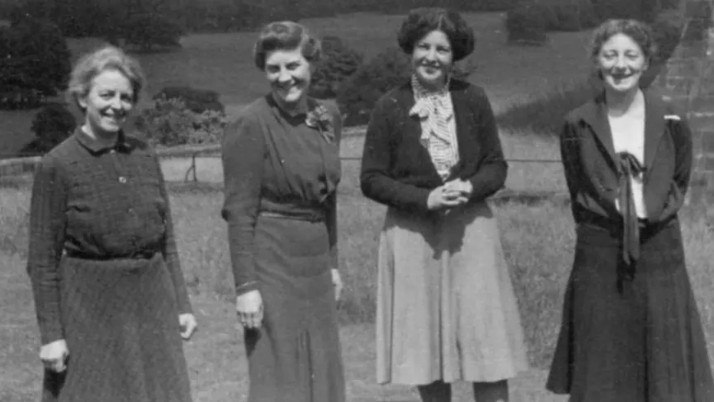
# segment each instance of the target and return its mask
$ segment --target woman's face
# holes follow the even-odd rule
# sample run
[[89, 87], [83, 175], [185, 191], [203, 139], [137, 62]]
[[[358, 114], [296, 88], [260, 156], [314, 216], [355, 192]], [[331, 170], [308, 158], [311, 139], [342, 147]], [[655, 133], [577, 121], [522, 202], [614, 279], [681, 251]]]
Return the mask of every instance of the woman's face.
[[303, 55], [300, 48], [292, 50], [277, 50], [270, 52], [266, 55], [265, 68], [266, 76], [269, 82], [274, 96], [278, 99], [289, 105], [295, 105], [303, 99], [307, 94], [310, 85], [311, 79], [310, 63]]
[[415, 43], [412, 55], [412, 65], [415, 73], [420, 82], [429, 87], [438, 87], [445, 82], [453, 64], [453, 54], [450, 42], [445, 33], [438, 30], [429, 33]]
[[648, 61], [639, 45], [630, 36], [620, 33], [609, 38], [602, 46], [596, 58], [596, 65], [607, 87], [618, 92], [625, 92], [637, 88], [641, 77], [648, 67]]
[[105, 70], [94, 77], [90, 85], [90, 89], [87, 95], [78, 100], [79, 104], [85, 109], [85, 120], [95, 134], [108, 134], [115, 133], [121, 130], [134, 106], [134, 92], [130, 80], [123, 74], [116, 70]]

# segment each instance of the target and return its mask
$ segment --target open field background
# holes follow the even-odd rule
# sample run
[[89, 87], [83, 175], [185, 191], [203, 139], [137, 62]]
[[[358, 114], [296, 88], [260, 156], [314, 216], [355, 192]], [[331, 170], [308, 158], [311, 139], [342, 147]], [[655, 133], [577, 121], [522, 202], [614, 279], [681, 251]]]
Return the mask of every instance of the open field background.
[[[486, 88], [497, 112], [512, 102], [527, 101], [531, 96], [540, 94], [557, 84], [580, 79], [588, 72], [589, 64], [586, 56], [589, 37], [589, 32], [552, 33], [550, 43], [542, 47], [515, 47], [506, 45], [506, 34], [500, 13], [466, 14], [468, 21], [476, 31], [477, 43], [472, 58], [477, 67], [470, 80]], [[255, 68], [251, 54], [256, 33], [191, 34], [181, 40], [183, 49], [175, 52], [137, 55], [147, 76], [148, 84], [144, 104], [165, 86], [184, 85], [218, 91], [229, 115], [268, 91], [262, 73]], [[396, 46], [396, 35], [402, 16], [358, 13], [331, 18], [307, 19], [300, 21], [321, 36], [338, 35], [349, 46], [362, 53], [368, 59], [390, 46]], [[36, 111], [0, 111], [0, 159], [11, 155], [32, 139], [30, 125]], [[74, 59], [103, 42], [92, 39], [68, 39]]]
[[[224, 224], [220, 218], [222, 172], [217, 158], [209, 156], [198, 158], [197, 183], [182, 182], [190, 160], [186, 158], [165, 159], [162, 164], [169, 186], [182, 263], [201, 330], [185, 345], [196, 402], [245, 401], [247, 374], [240, 332], [231, 303], [233, 297]], [[505, 193], [549, 193], [551, 197], [507, 197], [492, 202], [498, 217], [503, 244], [518, 297], [533, 369], [512, 381], [512, 402], [564, 402], [566, 398], [554, 396], [542, 390], [558, 330], [563, 292], [571, 264], [574, 235], [560, 164], [512, 161]], [[373, 327], [377, 242], [385, 208], [363, 198], [358, 187], [359, 160], [346, 159], [343, 164], [343, 178], [339, 195], [340, 261], [345, 289], [341, 303], [342, 341], [350, 402], [384, 401], [397, 402], [418, 401], [417, 396], [411, 388], [394, 386], [380, 387], [374, 383], [374, 331]], [[8, 180], [0, 178], [0, 318], [0, 402], [37, 401], [41, 369], [37, 356], [38, 337], [26, 268], [29, 177]], [[559, 84], [581, 79], [590, 71], [586, 54], [590, 32], [552, 33], [550, 43], [542, 47], [508, 47], [500, 13], [466, 15], [478, 34], [473, 58], [478, 67], [470, 80], [486, 88], [497, 113], [513, 102], [523, 102]], [[260, 73], [252, 65], [250, 54], [254, 33], [192, 35], [183, 39], [180, 52], [139, 55], [149, 79], [148, 96], [168, 85], [190, 85], [219, 91], [230, 115], [267, 90]], [[712, 239], [698, 211], [686, 209], [682, 218], [689, 269], [710, 346], [714, 340], [714, 296], [709, 292], [714, 282]], [[394, 44], [395, 31], [402, 17], [362, 13], [301, 21], [320, 34], [341, 36], [350, 46], [364, 53], [367, 58]], [[502, 131], [505, 152], [508, 159], [559, 159], [558, 147], [552, 140]], [[31, 139], [29, 128], [34, 112], [1, 112], [0, 117], [0, 154], [14, 152]], [[359, 158], [363, 144], [360, 135], [344, 139], [341, 152], [344, 158]], [[74, 57], [100, 43], [93, 40], [69, 40]], [[459, 384], [454, 400], [471, 400], [466, 385]]]

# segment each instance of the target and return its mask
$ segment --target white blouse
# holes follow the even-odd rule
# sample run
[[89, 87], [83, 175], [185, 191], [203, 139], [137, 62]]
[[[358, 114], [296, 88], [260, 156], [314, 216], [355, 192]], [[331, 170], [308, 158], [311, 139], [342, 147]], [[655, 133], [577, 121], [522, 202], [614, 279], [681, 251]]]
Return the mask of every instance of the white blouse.
[[[634, 119], [630, 118], [624, 119], [609, 119], [615, 153], [626, 152], [632, 154], [644, 167], [645, 120], [646, 119]], [[636, 213], [639, 218], [647, 218], [645, 202], [644, 204], [642, 173], [640, 175], [631, 179], [631, 182]], [[620, 211], [619, 199], [616, 199], [616, 208]]]

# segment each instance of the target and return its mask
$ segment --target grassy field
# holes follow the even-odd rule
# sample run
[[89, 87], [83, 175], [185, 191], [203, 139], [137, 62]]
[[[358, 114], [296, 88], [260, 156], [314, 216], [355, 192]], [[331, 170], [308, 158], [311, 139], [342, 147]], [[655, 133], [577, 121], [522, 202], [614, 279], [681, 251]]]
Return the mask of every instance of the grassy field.
[[[176, 182], [170, 184], [172, 206], [183, 267], [201, 327], [200, 332], [186, 347], [196, 401], [243, 401], [247, 387], [247, 377], [239, 330], [231, 305], [232, 293], [224, 225], [218, 213], [223, 197], [220, 191], [220, 170], [215, 168], [202, 170], [202, 182], [195, 184]], [[564, 402], [565, 398], [553, 396], [543, 390], [544, 378], [551, 358], [559, 324], [563, 291], [571, 263], [574, 238], [573, 225], [568, 208], [561, 198], [527, 203], [517, 200], [494, 202], [501, 231], [501, 236], [517, 295], [533, 369], [512, 381], [512, 401]], [[358, 162], [345, 162], [339, 199], [340, 263], [346, 288], [341, 305], [343, 351], [347, 373], [349, 401], [416, 401], [417, 397], [411, 388], [395, 386], [381, 387], [374, 384], [374, 329], [372, 323], [375, 306], [376, 249], [384, 208], [364, 199], [357, 188]], [[0, 335], [0, 360], [13, 363], [0, 367], [0, 400], [10, 402], [36, 399], [40, 369], [36, 358], [37, 344], [36, 327], [28, 281], [24, 272], [27, 238], [26, 228], [29, 193], [26, 183], [0, 188], [0, 267], [0, 315], [4, 318]], [[714, 296], [710, 291], [714, 277], [710, 262], [714, 257], [714, 252], [709, 245], [714, 240], [694, 210], [685, 210], [683, 216], [685, 243], [690, 272], [710, 346], [714, 338]], [[508, 185], [509, 190], [564, 190], [560, 166], [511, 163]], [[555, 143], [534, 139], [524, 144], [523, 137], [503, 133], [504, 149], [513, 158], [552, 158], [558, 153]], [[343, 156], [357, 155], [362, 144], [356, 139], [343, 143]], [[459, 383], [455, 400], [469, 400], [466, 386]], [[164, 169], [170, 174], [183, 168], [166, 163]]]
[[[589, 66], [586, 54], [589, 32], [552, 34], [550, 43], [543, 47], [519, 47], [506, 45], [506, 33], [503, 27], [501, 13], [476, 14], [465, 14], [476, 33], [477, 43], [472, 58], [477, 68], [470, 80], [485, 87], [497, 112], [510, 103], [525, 101], [532, 96], [543, 92], [557, 83], [579, 79], [587, 73]], [[253, 65], [251, 54], [255, 33], [192, 34], [182, 39], [183, 50], [174, 52], [137, 55], [147, 73], [148, 83], [147, 93], [151, 96], [167, 85], [186, 85], [219, 91], [229, 114], [264, 93], [268, 89], [261, 74]], [[360, 13], [331, 18], [309, 19], [301, 21], [319, 35], [336, 35], [369, 58], [390, 46], [396, 46], [396, 32], [403, 17]], [[30, 124], [36, 111], [0, 111], [0, 158], [14, 153], [31, 140]], [[83, 53], [101, 44], [100, 40], [84, 39], [70, 39], [69, 43], [74, 59]]]

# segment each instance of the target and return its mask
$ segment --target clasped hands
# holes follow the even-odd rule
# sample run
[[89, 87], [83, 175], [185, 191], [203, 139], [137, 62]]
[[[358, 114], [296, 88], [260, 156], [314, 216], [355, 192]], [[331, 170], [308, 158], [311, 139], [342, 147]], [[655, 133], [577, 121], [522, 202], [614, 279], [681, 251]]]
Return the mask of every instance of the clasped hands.
[[470, 181], [459, 179], [454, 179], [432, 190], [428, 197], [427, 205], [430, 210], [438, 210], [457, 207], [468, 202], [473, 191], [473, 187]]

